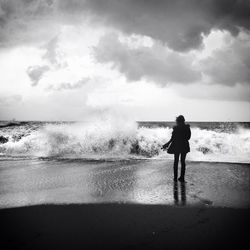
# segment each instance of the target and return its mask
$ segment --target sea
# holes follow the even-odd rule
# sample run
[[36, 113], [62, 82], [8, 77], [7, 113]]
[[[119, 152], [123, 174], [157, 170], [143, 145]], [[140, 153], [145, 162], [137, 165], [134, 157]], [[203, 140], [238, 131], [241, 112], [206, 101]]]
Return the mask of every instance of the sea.
[[[106, 119], [84, 122], [70, 122], [18, 121], [0, 121], [0, 137], [3, 139], [0, 143], [0, 159], [32, 158], [49, 159], [67, 159], [113, 161], [124, 159], [150, 159], [154, 160], [161, 159], [172, 159], [173, 157], [161, 149], [162, 145], [170, 139], [174, 122], [154, 121], [150, 121], [136, 122], [123, 119]], [[192, 135], [190, 142], [191, 151], [186, 158], [189, 161], [224, 162], [231, 163], [250, 163], [250, 122], [189, 122], [191, 127]]]

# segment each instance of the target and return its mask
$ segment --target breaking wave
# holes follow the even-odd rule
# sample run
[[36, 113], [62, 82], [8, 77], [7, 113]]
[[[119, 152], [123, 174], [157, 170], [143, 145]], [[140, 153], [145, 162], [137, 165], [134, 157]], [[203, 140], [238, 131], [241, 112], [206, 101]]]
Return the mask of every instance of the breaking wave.
[[[161, 150], [161, 146], [171, 137], [172, 128], [168, 127], [139, 127], [137, 123], [122, 120], [118, 121], [111, 120], [91, 122], [91, 123], [70, 123], [47, 124], [42, 126], [30, 127], [23, 127], [19, 126], [11, 130], [2, 131], [2, 135], [9, 140], [0, 145], [0, 154], [3, 156], [28, 156], [45, 157], [68, 158], [97, 158], [101, 159], [120, 158], [174, 158]], [[192, 131], [192, 137], [190, 141], [191, 152], [188, 155], [188, 160], [197, 161], [238, 162], [250, 162], [250, 130], [246, 128], [239, 128], [233, 131], [220, 131], [191, 127]]]

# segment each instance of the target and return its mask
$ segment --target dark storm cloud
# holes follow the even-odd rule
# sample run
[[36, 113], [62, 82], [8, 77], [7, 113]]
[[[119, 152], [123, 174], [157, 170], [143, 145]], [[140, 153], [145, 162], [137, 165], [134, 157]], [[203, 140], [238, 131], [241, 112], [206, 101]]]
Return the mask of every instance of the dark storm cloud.
[[[115, 38], [103, 38], [95, 49], [96, 57], [101, 63], [110, 62], [132, 81], [146, 78], [162, 84], [169, 82], [194, 82], [200, 79], [201, 74], [209, 76], [212, 83], [230, 85], [250, 82], [249, 71], [249, 43], [236, 44], [225, 50], [215, 51], [212, 56], [200, 62], [201, 72], [193, 65], [193, 58], [187, 53], [181, 53], [201, 47], [204, 35], [208, 34], [213, 29], [227, 30], [234, 36], [238, 38], [239, 30], [243, 30], [244, 33], [249, 34], [250, 26], [250, 0], [244, 0], [133, 0], [20, 0], [0, 0], [0, 47], [20, 45], [27, 43], [43, 43], [49, 41], [45, 46], [45, 52], [43, 59], [47, 60], [46, 65], [30, 67], [27, 71], [34, 87], [49, 68], [59, 68], [65, 65], [58, 51], [58, 37], [61, 25], [78, 25], [87, 20], [92, 25], [98, 24], [105, 27], [111, 27], [127, 34], [137, 34], [152, 37], [158, 45], [151, 48], [142, 47], [132, 50], [127, 46], [121, 43]], [[166, 52], [165, 48], [171, 49]]]
[[170, 83], [189, 83], [202, 82], [202, 75], [208, 79], [206, 83], [213, 84], [219, 84], [228, 86], [232, 86], [238, 84], [250, 84], [250, 35], [246, 34], [242, 34], [235, 38], [231, 36], [229, 41], [223, 46], [214, 50], [211, 55], [203, 59], [199, 59], [192, 53], [180, 53], [169, 49], [160, 43], [156, 43], [151, 47], [145, 47], [131, 48], [125, 43], [120, 42], [117, 35], [113, 34], [108, 34], [101, 38], [94, 50], [94, 54], [98, 62], [103, 63], [111, 63], [112, 66], [120, 71], [130, 81], [136, 81], [144, 78], [163, 85]]
[[211, 56], [201, 61], [201, 67], [204, 74], [208, 75], [211, 79], [211, 83], [220, 84], [230, 85], [234, 85], [238, 83], [249, 84], [250, 82], [250, 36], [246, 36], [243, 38], [233, 39], [230, 45], [221, 48], [214, 51]]
[[176, 0], [104, 0], [74, 0], [70, 1], [66, 0], [0, 0], [0, 44], [7, 46], [13, 43], [30, 42], [37, 40], [42, 37], [48, 37], [57, 30], [56, 23], [71, 24], [80, 24], [82, 19], [87, 18], [100, 23], [102, 25], [111, 26], [129, 34], [135, 33], [152, 37], [165, 43], [174, 50], [183, 51], [199, 47], [202, 43], [202, 34], [207, 34], [213, 29], [225, 29], [231, 32], [232, 34], [237, 35], [240, 28], [250, 30], [250, 0]]
[[28, 67], [27, 72], [28, 75], [32, 83], [31, 86], [35, 86], [38, 85], [39, 82], [43, 76], [47, 71], [49, 71], [50, 68], [46, 65], [35, 65], [37, 66], [32, 66]]
[[87, 0], [86, 3], [87, 8], [98, 16], [98, 18], [108, 25], [115, 27], [129, 34], [135, 33], [149, 36], [165, 43], [171, 48], [175, 50], [182, 51], [197, 48], [202, 44], [202, 34], [207, 34], [213, 29], [224, 29], [230, 31], [233, 35], [237, 35], [240, 28], [250, 29], [250, 0], [196, 0], [164, 0], [108, 0], [104, 1], [92, 0]]
[[154, 44], [153, 47], [141, 47], [132, 49], [127, 45], [120, 42], [116, 34], [112, 33], [113, 34], [108, 34], [100, 39], [99, 44], [94, 49], [96, 58], [99, 62], [106, 63], [111, 62], [115, 68], [117, 68], [121, 73], [125, 74], [129, 81], [136, 81], [145, 78], [156, 82], [162, 85], [166, 85], [170, 82], [174, 82], [185, 83], [194, 82], [200, 79], [201, 77], [200, 73], [193, 68], [192, 65], [193, 56], [180, 54], [169, 50], [160, 44]]
[[70, 83], [69, 82], [61, 83], [58, 85], [57, 86], [53, 85], [49, 85], [47, 89], [45, 90], [50, 91], [54, 91], [71, 90], [80, 88], [84, 85], [86, 84], [91, 80], [88, 78], [82, 78], [82, 79], [76, 82]]
[[44, 0], [40, 1], [36, 0], [0, 0], [0, 46], [3, 47], [15, 46], [21, 44], [29, 43], [33, 43], [41, 40], [41, 38], [49, 36], [53, 29], [55, 25], [51, 22], [53, 19], [53, 2], [49, 0]]

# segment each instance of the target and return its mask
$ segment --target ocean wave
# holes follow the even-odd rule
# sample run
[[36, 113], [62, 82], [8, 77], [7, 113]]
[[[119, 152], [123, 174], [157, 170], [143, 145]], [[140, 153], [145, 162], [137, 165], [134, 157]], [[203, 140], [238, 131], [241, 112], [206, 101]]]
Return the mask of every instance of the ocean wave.
[[[170, 138], [172, 130], [170, 127], [138, 127], [138, 123], [121, 120], [121, 121], [106, 120], [87, 123], [63, 124], [47, 124], [41, 127], [18, 127], [9, 134], [8, 130], [4, 135], [9, 140], [5, 143], [0, 145], [0, 155], [48, 157], [59, 158], [86, 158], [110, 159], [121, 158], [125, 159], [134, 158], [146, 158], [169, 159], [173, 157], [160, 148]], [[221, 132], [214, 130], [201, 129], [197, 127], [192, 127], [192, 137], [190, 141], [191, 152], [188, 155], [188, 160], [197, 161], [236, 162], [250, 162], [250, 130], [245, 128], [239, 128], [231, 132]]]

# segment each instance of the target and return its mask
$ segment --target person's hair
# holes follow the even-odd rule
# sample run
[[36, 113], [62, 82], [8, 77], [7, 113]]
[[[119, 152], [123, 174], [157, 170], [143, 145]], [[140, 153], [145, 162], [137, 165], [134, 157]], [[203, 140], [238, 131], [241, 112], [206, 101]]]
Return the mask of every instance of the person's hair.
[[183, 115], [178, 115], [180, 116], [176, 117], [176, 122], [180, 124], [184, 124], [185, 123], [185, 119]]

